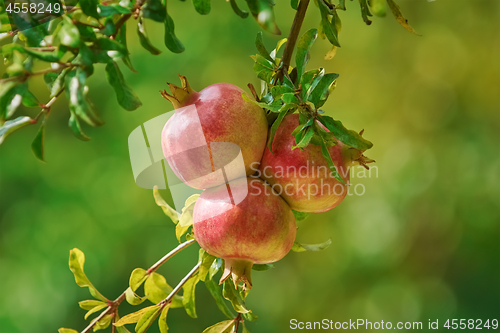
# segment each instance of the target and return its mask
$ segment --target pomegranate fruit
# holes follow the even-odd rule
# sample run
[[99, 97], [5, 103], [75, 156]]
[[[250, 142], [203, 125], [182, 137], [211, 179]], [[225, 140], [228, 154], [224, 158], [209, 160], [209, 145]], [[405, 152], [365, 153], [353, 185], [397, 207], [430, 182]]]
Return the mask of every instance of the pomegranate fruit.
[[266, 144], [268, 125], [264, 110], [252, 103], [242, 99], [243, 90], [238, 87], [228, 83], [218, 83], [207, 87], [199, 92], [194, 91], [189, 85], [185, 77], [181, 76], [182, 88], [169, 83], [171, 95], [164, 90], [161, 95], [170, 101], [175, 108], [175, 114], [166, 122], [161, 136], [163, 152], [171, 168], [179, 179], [193, 188], [204, 189], [222, 184], [228, 181], [253, 173], [252, 164], [260, 161]]
[[193, 214], [193, 229], [197, 241], [202, 248], [210, 254], [225, 259], [225, 270], [221, 279], [221, 283], [231, 275], [235, 284], [242, 280], [249, 289], [251, 286], [251, 271], [253, 264], [264, 264], [278, 261], [289, 252], [293, 245], [296, 233], [296, 222], [292, 211], [285, 201], [271, 189], [271, 187], [260, 179], [243, 177], [217, 187], [205, 190], [196, 202]]
[[[322, 212], [330, 210], [339, 204], [346, 196], [348, 189], [347, 185], [343, 184], [332, 176], [326, 161], [322, 154], [321, 147], [314, 144], [310, 144], [302, 150], [298, 148], [293, 150], [290, 149], [296, 145], [295, 138], [292, 133], [299, 124], [299, 114], [292, 114], [285, 117], [276, 132], [273, 142], [273, 153], [266, 149], [262, 158], [259, 171], [260, 177], [270, 183], [275, 191], [282, 196], [292, 209], [302, 212]], [[342, 158], [344, 145], [340, 141], [337, 145], [328, 148], [333, 162], [342, 178], [347, 182], [349, 181], [349, 170], [346, 166], [347, 160]]]

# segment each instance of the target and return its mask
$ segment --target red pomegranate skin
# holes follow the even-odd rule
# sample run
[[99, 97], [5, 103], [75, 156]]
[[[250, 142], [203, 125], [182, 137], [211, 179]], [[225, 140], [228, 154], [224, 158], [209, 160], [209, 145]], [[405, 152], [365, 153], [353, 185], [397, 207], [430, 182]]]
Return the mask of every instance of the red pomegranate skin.
[[[321, 147], [311, 143], [303, 150], [297, 148], [291, 151], [292, 147], [296, 145], [295, 138], [292, 134], [293, 130], [299, 125], [299, 114], [293, 114], [285, 117], [276, 132], [273, 143], [273, 154], [269, 149], [265, 150], [260, 166], [260, 177], [268, 182], [280, 194], [293, 210], [315, 213], [328, 211], [338, 205], [345, 197], [349, 187], [331, 176], [327, 163], [322, 154]], [[342, 177], [348, 184], [349, 181], [349, 170], [344, 163], [342, 156], [342, 142], [328, 148], [334, 164]]]
[[[162, 133], [162, 146], [164, 154], [171, 168], [179, 179], [193, 188], [204, 189], [222, 184], [226, 181], [254, 173], [256, 171], [251, 168], [252, 163], [259, 162], [262, 156], [266, 144], [268, 125], [264, 110], [250, 102], [243, 100], [242, 96], [243, 90], [236, 86], [228, 83], [218, 83], [207, 87], [199, 92], [192, 92], [183, 100], [176, 112], [167, 122]], [[239, 152], [240, 148], [243, 159], [235, 159]], [[226, 180], [219, 169], [224, 166]]]
[[213, 188], [204, 191], [198, 199], [195, 205], [193, 215], [193, 228], [196, 239], [201, 247], [208, 253], [221, 258], [225, 260], [226, 269], [223, 279], [228, 277], [231, 272], [236, 285], [239, 279], [251, 283], [250, 276], [251, 267], [254, 263], [263, 264], [275, 262], [281, 259], [289, 252], [293, 245], [296, 233], [296, 225], [295, 218], [290, 208], [285, 201], [260, 179], [247, 177], [234, 180], [229, 185], [232, 193], [240, 192], [248, 190], [247, 196], [240, 202], [235, 205], [230, 201], [235, 195], [228, 194], [226, 184]]

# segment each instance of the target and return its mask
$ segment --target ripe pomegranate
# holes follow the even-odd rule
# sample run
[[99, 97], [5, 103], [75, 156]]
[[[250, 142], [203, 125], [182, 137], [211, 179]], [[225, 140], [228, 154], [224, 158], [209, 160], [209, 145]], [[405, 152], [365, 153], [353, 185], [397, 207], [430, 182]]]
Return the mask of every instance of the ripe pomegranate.
[[204, 189], [222, 184], [230, 180], [252, 174], [255, 170], [251, 168], [252, 164], [260, 161], [264, 150], [267, 138], [268, 123], [263, 109], [250, 102], [242, 100], [243, 89], [228, 83], [220, 83], [209, 86], [199, 92], [194, 91], [189, 85], [185, 77], [181, 76], [182, 88], [169, 83], [171, 95], [164, 90], [161, 95], [171, 102], [175, 108], [175, 114], [167, 121], [161, 136], [163, 152], [171, 168], [179, 179], [193, 188]]
[[[292, 209], [302, 212], [322, 212], [330, 210], [339, 204], [347, 194], [348, 187], [340, 182], [332, 176], [325, 159], [322, 154], [321, 147], [310, 143], [304, 150], [298, 149], [290, 150], [296, 145], [295, 138], [292, 133], [299, 124], [299, 114], [292, 114], [285, 117], [276, 132], [273, 143], [273, 153], [266, 149], [260, 165], [260, 177], [270, 183], [275, 191], [282, 196]], [[328, 148], [334, 164], [342, 178], [347, 182], [349, 181], [349, 170], [346, 166], [347, 160], [342, 158], [344, 145], [340, 141], [337, 145]]]
[[231, 275], [236, 286], [240, 280], [249, 288], [251, 287], [251, 269], [254, 263], [263, 264], [274, 262], [284, 257], [291, 249], [295, 239], [296, 231], [296, 225], [295, 218], [290, 208], [284, 200], [272, 190], [270, 186], [258, 178], [249, 178], [243, 177], [217, 187], [205, 190], [196, 202], [193, 214], [193, 228], [196, 239], [201, 247], [208, 253], [221, 258], [225, 259], [225, 270], [221, 279], [221, 283]]

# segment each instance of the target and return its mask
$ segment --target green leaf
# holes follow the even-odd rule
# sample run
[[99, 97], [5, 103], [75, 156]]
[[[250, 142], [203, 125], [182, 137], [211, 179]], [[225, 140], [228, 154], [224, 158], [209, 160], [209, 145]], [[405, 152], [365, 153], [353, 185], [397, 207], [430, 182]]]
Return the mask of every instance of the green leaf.
[[[53, 73], [49, 73], [44, 76], [44, 79], [48, 86], [49, 86], [49, 90], [51, 91], [50, 98], [52, 98], [56, 96], [64, 87], [65, 82], [65, 78], [68, 72], [69, 72], [69, 68], [67, 68], [63, 70], [59, 74]], [[53, 76], [51, 75], [48, 74], [53, 74]]]
[[246, 313], [251, 312], [246, 306], [245, 302], [243, 300], [236, 289], [231, 279], [229, 278], [224, 281], [223, 286], [223, 297], [231, 302], [235, 311], [239, 313]]
[[99, 15], [101, 17], [110, 17], [117, 14], [119, 15], [124, 14], [129, 14], [131, 13], [130, 9], [124, 7], [119, 5], [120, 4], [110, 4], [105, 6], [100, 4], [98, 6], [100, 10]]
[[101, 31], [102, 34], [109, 36], [113, 35], [116, 31], [116, 26], [114, 22], [112, 17], [110, 17], [106, 19], [105, 18], [104, 27]]
[[191, 317], [193, 318], [197, 318], [195, 303], [195, 290], [196, 286], [199, 281], [199, 277], [198, 274], [197, 274], [192, 277], [184, 284], [183, 289], [184, 293], [183, 294], [183, 304], [187, 314]]
[[45, 117], [44, 120], [41, 125], [31, 145], [32, 150], [34, 154], [39, 160], [44, 161], [44, 143], [45, 123]]
[[291, 7], [295, 10], [299, 9], [298, 8], [298, 6], [299, 0], [291, 0]]
[[64, 15], [63, 17], [64, 19], [62, 23], [61, 29], [59, 31], [58, 36], [60, 40], [61, 44], [73, 48], [78, 47], [80, 43], [80, 37], [79, 30], [68, 16]]
[[79, 31], [80, 35], [80, 39], [82, 39], [86, 41], [91, 41], [95, 39], [96, 39], [96, 34], [93, 29], [92, 27], [86, 26], [79, 24], [76, 25]]
[[334, 73], [328, 73], [321, 77], [319, 81], [314, 88], [311, 85], [311, 91], [309, 94], [308, 100], [312, 103], [318, 108], [322, 106], [326, 101], [329, 95], [331, 88], [335, 81], [339, 76], [338, 74]]
[[164, 22], [165, 32], [165, 37], [164, 39], [166, 47], [172, 52], [177, 53], [181, 53], [185, 50], [184, 46], [176, 36], [175, 33], [175, 26], [173, 21], [170, 15], [169, 16], [167, 12], [166, 18]]
[[334, 177], [336, 179], [343, 184], [347, 184], [346, 183], [342, 178], [338, 172], [338, 171], [332, 160], [330, 153], [326, 144], [324, 140], [320, 140], [320, 144], [323, 157], [324, 157], [331, 172], [331, 173]]
[[419, 35], [409, 24], [407, 19], [405, 18], [401, 12], [400, 7], [396, 4], [394, 0], [387, 0], [387, 2], [393, 14], [397, 20], [405, 29], [414, 34]]
[[1, 84], [0, 87], [0, 120], [2, 120], [10, 118], [21, 104], [22, 100], [22, 95], [18, 91], [18, 87], [17, 89], [19, 83], [14, 81], [8, 81]]
[[22, 117], [14, 118], [16, 119], [6, 121], [0, 128], [0, 144], [2, 144], [6, 137], [10, 134], [16, 130], [31, 124], [33, 124], [33, 122], [31, 118], [26, 116], [20, 116]]
[[145, 313], [152, 310], [152, 309], [159, 308], [157, 305], [153, 305], [142, 309], [136, 312], [127, 315], [121, 318], [116, 322], [113, 325], [118, 327], [123, 326], [127, 324], [137, 323]]
[[269, 264], [255, 264], [252, 266], [252, 270], [259, 271], [264, 271], [268, 270], [275, 267], [274, 266], [272, 263], [267, 263]]
[[296, 145], [291, 148], [293, 150], [297, 148], [303, 148], [307, 146], [310, 142], [314, 134], [314, 130], [312, 127], [308, 127], [306, 131], [299, 134], [300, 136], [300, 140]]
[[146, 0], [146, 3], [142, 8], [141, 12], [144, 18], [147, 18], [161, 23], [165, 21], [167, 13], [166, 12], [166, 8], [163, 4], [161, 0]]
[[105, 304], [107, 303], [101, 302], [101, 304], [97, 305], [91, 309], [85, 314], [84, 319], [87, 320], [90, 316], [96, 312], [97, 312], [107, 307], [109, 305]]
[[121, 57], [124, 63], [131, 71], [136, 72], [137, 72], [133, 66], [130, 59], [127, 45], [126, 28], [126, 24], [123, 24], [120, 29], [116, 37], [116, 41], [122, 45], [126, 52], [126, 54], [122, 56]]
[[309, 57], [308, 54], [309, 50], [315, 41], [318, 35], [317, 29], [311, 29], [305, 33], [299, 40], [297, 44], [297, 49], [295, 58], [297, 70], [297, 77], [299, 82], [303, 74]]
[[142, 297], [138, 295], [129, 287], [126, 291], [126, 299], [129, 304], [134, 305], [138, 305], [144, 302], [147, 298], [147, 296], [143, 297]]
[[369, 10], [368, 3], [367, 5], [367, 0], [359, 0], [359, 4], [360, 3], [362, 17], [364, 21], [367, 25], [369, 25], [373, 22], [367, 17], [372, 16]]
[[385, 0], [370, 0], [369, 3], [371, 11], [377, 16], [382, 17], [384, 17], [386, 14], [386, 7]]
[[142, 18], [140, 18], [137, 27], [137, 31], [140, 41], [141, 45], [152, 54], [155, 55], [161, 54], [161, 51], [152, 45], [148, 38], [146, 31], [144, 22], [143, 22]]
[[58, 331], [58, 333], [80, 333], [77, 331], [72, 329], [64, 328], [59, 328]]
[[141, 268], [135, 268], [131, 274], [129, 281], [129, 285], [132, 291], [136, 291], [148, 277], [149, 275], [147, 271]]
[[345, 144], [352, 147], [357, 149], [364, 150], [370, 149], [373, 145], [371, 142], [365, 139], [359, 134], [355, 131], [346, 129], [341, 122], [334, 119], [328, 116], [318, 116], [318, 120], [329, 130], [335, 135], [336, 139]]
[[193, 0], [193, 3], [195, 8], [198, 13], [204, 15], [209, 14], [211, 9], [210, 0]]
[[209, 272], [211, 266], [216, 259], [216, 257], [211, 255], [206, 252], [201, 248], [200, 247], [199, 254], [199, 260], [201, 263], [198, 274], [201, 281], [205, 281], [206, 276]]
[[211, 295], [212, 295], [216, 302], [218, 308], [220, 309], [223, 314], [229, 318], [234, 318], [235, 316], [231, 310], [227, 305], [227, 304], [222, 296], [221, 290], [220, 286], [213, 281], [211, 277], [206, 279], [205, 280], [205, 284]]
[[108, 82], [112, 86], [115, 91], [117, 98], [118, 102], [125, 110], [132, 111], [136, 109], [142, 105], [142, 104], [138, 97], [126, 83], [122, 74], [116, 62], [112, 62], [107, 64], [105, 69]]
[[182, 227], [179, 222], [176, 226], [176, 236], [177, 240], [181, 243], [181, 237], [188, 231], [191, 226]]
[[276, 131], [284, 118], [293, 107], [293, 105], [289, 104], [285, 104], [280, 110], [278, 117], [273, 123], [271, 127], [268, 142], [268, 148], [270, 152], [274, 154], [272, 148], [272, 146]]
[[161, 306], [154, 306], [154, 307], [145, 312], [139, 320], [136, 325], [135, 329], [136, 333], [142, 333], [146, 331], [151, 325], [161, 312], [162, 308]]
[[338, 40], [338, 35], [339, 31], [338, 31], [337, 27], [340, 23], [340, 19], [336, 13], [336, 9], [330, 10], [324, 1], [317, 1], [320, 10], [321, 18], [321, 27], [324, 33], [331, 44], [340, 48], [340, 44]]
[[243, 325], [242, 333], [250, 333], [246, 327], [244, 322], [242, 323]]
[[[164, 276], [163, 276], [155, 272], [154, 271], [147, 279], [144, 286], [144, 291], [146, 296], [152, 303], [157, 304], [166, 299], [168, 295], [172, 292], [173, 288], [168, 284]], [[173, 308], [183, 307], [182, 300], [182, 296], [175, 295], [173, 299], [170, 307]]]
[[249, 13], [240, 9], [237, 4], [235, 0], [230, 0], [230, 3], [233, 10], [236, 14], [242, 18], [244, 18], [248, 17]]
[[161, 196], [159, 192], [158, 187], [156, 184], [153, 189], [153, 191], [154, 199], [157, 205], [162, 208], [163, 212], [171, 219], [176, 225], [179, 221], [179, 213], [174, 209], [168, 205], [164, 199]]
[[209, 276], [211, 280], [215, 274], [219, 271], [223, 264], [223, 260], [220, 258], [216, 258], [216, 259], [212, 264], [209, 270]]
[[272, 58], [267, 50], [264, 45], [263, 40], [263, 35], [261, 31], [260, 30], [257, 34], [255, 42], [256, 47], [261, 56], [270, 61], [270, 62], [274, 62], [274, 59]]
[[315, 251], [319, 251], [323, 250], [327, 248], [331, 245], [332, 241], [333, 240], [329, 239], [328, 240], [322, 243], [316, 244], [301, 244], [297, 242], [296, 241], [292, 247], [292, 251], [296, 252]]
[[247, 4], [252, 15], [256, 20], [259, 25], [266, 30], [274, 34], [279, 35], [282, 33], [275, 22], [275, 15], [273, 9], [274, 1], [270, 0], [246, 0]]
[[251, 312], [247, 312], [249, 313], [243, 313], [242, 316], [243, 316], [245, 320], [250, 321], [255, 321], [258, 317]]
[[207, 328], [202, 332], [205, 333], [229, 333], [233, 332], [234, 324], [235, 324], [234, 320], [227, 320], [218, 323]]
[[70, 117], [68, 123], [69, 126], [72, 131], [77, 138], [83, 141], [87, 141], [90, 140], [90, 137], [86, 136], [83, 132], [81, 128], [81, 126], [76, 115], [73, 111], [70, 110]]
[[83, 300], [85, 301], [80, 301], [79, 304], [80, 308], [84, 309], [85, 310], [91, 310], [97, 306], [99, 306], [103, 304], [106, 305], [106, 303], [98, 300]]
[[80, 249], [75, 248], [70, 251], [69, 266], [74, 275], [76, 283], [81, 287], [88, 287], [91, 294], [95, 298], [104, 302], [108, 301], [103, 295], [99, 293], [89, 280], [84, 272], [85, 255]]
[[193, 223], [193, 212], [196, 201], [200, 195], [199, 194], [195, 194], [191, 196], [185, 201], [185, 206], [183, 207], [179, 222], [180, 227], [184, 227], [183, 228], [191, 226]]
[[86, 122], [88, 124], [92, 126], [101, 126], [103, 122], [95, 111], [93, 105], [88, 100], [86, 96], [88, 89], [86, 86], [87, 75], [82, 68], [78, 68], [67, 73], [65, 77], [66, 95], [69, 101], [69, 105], [70, 111]]
[[160, 333], [168, 333], [168, 327], [166, 319], [167, 319], [167, 314], [170, 307], [168, 303], [167, 305], [165, 305], [161, 313], [158, 323], [160, 331]]
[[306, 219], [310, 214], [310, 213], [301, 212], [293, 210], [292, 211], [295, 217], [296, 222], [300, 222]]
[[97, 9], [99, 2], [98, 0], [80, 0], [79, 3], [82, 9], [83, 13], [89, 16], [99, 19], [100, 17], [97, 11]]
[[248, 97], [246, 93], [242, 93], [242, 97], [245, 101], [250, 102], [261, 107], [262, 108], [269, 110], [273, 112], [279, 112], [282, 106], [281, 103], [277, 102], [280, 104], [269, 104], [257, 102], [249, 97]]

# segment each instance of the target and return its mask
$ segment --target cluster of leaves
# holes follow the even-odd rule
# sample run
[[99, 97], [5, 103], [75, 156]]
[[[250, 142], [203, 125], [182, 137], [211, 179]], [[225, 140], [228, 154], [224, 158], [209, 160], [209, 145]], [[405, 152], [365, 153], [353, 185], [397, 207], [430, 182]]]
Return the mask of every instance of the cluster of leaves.
[[[235, 286], [231, 279], [226, 279], [221, 285], [217, 282], [224, 264], [224, 260], [211, 255], [200, 248], [198, 262], [191, 271], [176, 287], [172, 288], [167, 282], [165, 277], [155, 271], [165, 262], [155, 264], [147, 270], [137, 267], [131, 274], [129, 280], [129, 287], [116, 300], [112, 301], [102, 295], [90, 281], [84, 272], [85, 255], [82, 251], [76, 248], [70, 251], [69, 266], [74, 275], [76, 283], [81, 287], [87, 287], [93, 299], [79, 302], [80, 307], [88, 312], [83, 316], [86, 320], [100, 312], [97, 318], [93, 318], [93, 331], [114, 327], [116, 333], [130, 333], [125, 325], [135, 324], [135, 333], [141, 333], [146, 332], [156, 320], [161, 333], [168, 333], [167, 316], [169, 309], [184, 308], [187, 314], [193, 318], [197, 318], [196, 305], [196, 287], [200, 281], [204, 283], [209, 292], [213, 296], [216, 305], [228, 319], [208, 327], [202, 333], [223, 333], [236, 332], [240, 326], [243, 333], [249, 333], [244, 321], [253, 321], [257, 318], [245, 303], [245, 299], [249, 292], [240, 285]], [[181, 214], [177, 213], [161, 196], [157, 188], [154, 188], [154, 198], [157, 204], [176, 225], [176, 234], [182, 249], [194, 242], [194, 234], [190, 231], [192, 224], [192, 209], [199, 195], [193, 195], [187, 199]], [[130, 304], [136, 306], [148, 301], [153, 304], [121, 317], [118, 312], [119, 304], [125, 300]], [[310, 245], [295, 243], [292, 250], [298, 252], [323, 250], [331, 244], [331, 239], [323, 243]], [[252, 269], [258, 271], [264, 271], [274, 267], [274, 264], [255, 264]], [[61, 328], [58, 333], [77, 333], [77, 331], [69, 328]], [[138, 291], [142, 285], [144, 296], [139, 296]], [[183, 292], [181, 297], [177, 294], [182, 287]], [[186, 241], [181, 241], [182, 235], [186, 235]]]
[[329, 148], [341, 142], [353, 148], [364, 151], [372, 147], [372, 143], [365, 139], [361, 135], [354, 131], [346, 129], [341, 122], [325, 115], [320, 108], [324, 105], [335, 85], [336, 80], [339, 75], [334, 73], [325, 73], [324, 68], [305, 71], [309, 58], [308, 52], [318, 36], [318, 29], [310, 29], [300, 39], [297, 44], [295, 60], [296, 68], [284, 68], [280, 58], [275, 55], [286, 40], [279, 41], [276, 49], [269, 53], [263, 44], [261, 32], [257, 35], [256, 44], [259, 53], [253, 57], [255, 63], [253, 68], [257, 75], [263, 82], [263, 88], [260, 96], [255, 96], [258, 101], [254, 101], [243, 95], [246, 100], [251, 101], [267, 110], [268, 119], [271, 124], [270, 135], [268, 146], [269, 150], [273, 153], [273, 140], [277, 130], [283, 120], [286, 116], [295, 112], [299, 112], [299, 125], [291, 134], [295, 136], [296, 144], [292, 149], [302, 149], [311, 144], [320, 146], [333, 176], [341, 182], [346, 183], [337, 171], [330, 155]]
[[[149, 41], [146, 29], [147, 20], [163, 23], [165, 31], [164, 43], [169, 50], [176, 53], [184, 52], [184, 46], [176, 36], [174, 22], [168, 12], [165, 0], [113, 0], [109, 1], [89, 0], [81, 0], [77, 3], [65, 2], [65, 15], [32, 15], [28, 12], [24, 17], [8, 13], [4, 5], [0, 5], [0, 40], [10, 39], [10, 43], [2, 46], [0, 50], [6, 65], [6, 71], [0, 80], [0, 145], [9, 134], [20, 128], [41, 122], [40, 128], [32, 144], [33, 152], [37, 158], [44, 160], [44, 139], [46, 122], [52, 104], [64, 91], [68, 101], [69, 111], [69, 127], [78, 138], [85, 141], [90, 139], [84, 132], [81, 122], [95, 127], [103, 124], [94, 106], [87, 97], [88, 91], [87, 80], [94, 72], [94, 64], [105, 64], [106, 79], [114, 90], [119, 104], [126, 110], [131, 111], [141, 106], [141, 101], [125, 81], [118, 63], [122, 62], [131, 70], [136, 72], [130, 60], [127, 44], [126, 22], [133, 17], [137, 22], [136, 29], [141, 45], [153, 55], [157, 55], [162, 52]], [[273, 2], [269, 0], [246, 0], [250, 11], [260, 25], [274, 33], [280, 33], [274, 20]], [[43, 104], [28, 90], [29, 79], [38, 75], [42, 75], [49, 91], [49, 101]], [[26, 116], [14, 117], [17, 109], [21, 105], [42, 109], [34, 117]], [[194, 7], [201, 14], [208, 14], [211, 8], [209, 0], [193, 0]], [[231, 6], [240, 17], [247, 17], [248, 13], [238, 8], [235, 0], [231, 0]], [[46, 63], [47, 68], [40, 71], [33, 71], [34, 61]], [[60, 0], [46, 0], [47, 4], [55, 5]]]

